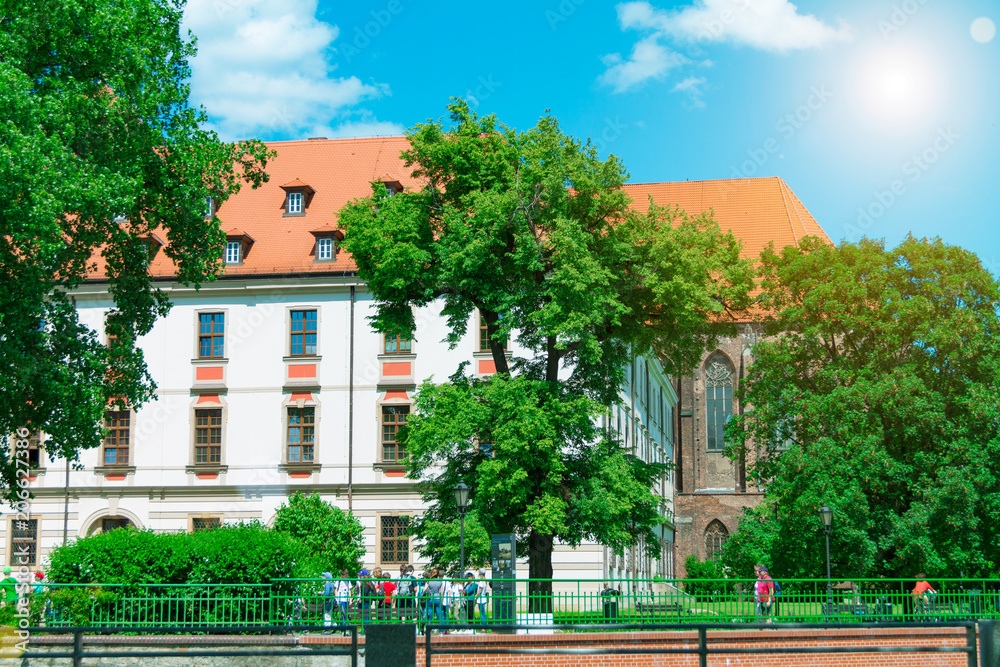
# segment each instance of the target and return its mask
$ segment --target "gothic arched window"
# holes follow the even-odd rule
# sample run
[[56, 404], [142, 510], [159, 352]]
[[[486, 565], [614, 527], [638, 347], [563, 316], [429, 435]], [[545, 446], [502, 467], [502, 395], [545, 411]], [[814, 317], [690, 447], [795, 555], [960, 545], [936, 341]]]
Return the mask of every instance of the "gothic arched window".
[[717, 355], [710, 360], [705, 369], [706, 403], [707, 451], [724, 451], [724, 430], [726, 424], [732, 416], [733, 382], [733, 368], [724, 357]]
[[706, 560], [714, 560], [720, 556], [724, 545], [728, 539], [729, 533], [725, 526], [718, 520], [713, 520], [708, 526], [705, 531], [705, 542]]

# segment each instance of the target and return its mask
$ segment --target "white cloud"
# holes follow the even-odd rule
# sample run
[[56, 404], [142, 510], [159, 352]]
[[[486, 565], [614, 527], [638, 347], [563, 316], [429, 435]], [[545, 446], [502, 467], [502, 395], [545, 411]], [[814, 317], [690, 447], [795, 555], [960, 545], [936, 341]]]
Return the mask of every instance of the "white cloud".
[[[662, 79], [666, 71], [677, 65], [690, 63], [691, 59], [668, 48], [664, 43], [671, 40], [689, 46], [691, 58], [701, 58], [700, 46], [713, 43], [724, 43], [778, 53], [802, 49], [820, 48], [851, 39], [851, 29], [841, 21], [840, 27], [834, 28], [812, 15], [804, 15], [788, 0], [696, 0], [694, 4], [675, 11], [660, 10], [645, 0], [617, 4], [618, 21], [622, 30], [635, 30], [649, 33], [636, 44], [629, 59], [624, 61], [617, 53], [604, 59], [608, 69], [600, 78], [603, 83], [614, 86], [615, 92], [622, 92], [651, 79]], [[703, 64], [710, 65], [712, 61], [704, 60]]]
[[609, 68], [601, 77], [602, 83], [613, 86], [615, 92], [622, 92], [638, 85], [650, 79], [663, 79], [669, 70], [688, 62], [687, 58], [662, 46], [655, 35], [639, 41], [633, 48], [628, 60], [623, 60], [619, 54], [612, 54], [604, 57], [603, 62]]
[[679, 92], [687, 95], [691, 107], [700, 108], [705, 106], [703, 99], [704, 87], [707, 83], [707, 79], [703, 77], [690, 76], [678, 83], [671, 89], [671, 92]]
[[[338, 121], [343, 128], [369, 126], [374, 122], [353, 123], [351, 117], [361, 103], [390, 93], [387, 84], [363, 83], [355, 76], [336, 75], [336, 66], [331, 60], [340, 31], [338, 27], [316, 19], [317, 0], [190, 0], [186, 6], [184, 26], [198, 37], [198, 55], [192, 61], [191, 102], [205, 107], [211, 119], [210, 127], [226, 139], [257, 137], [264, 139], [314, 136], [316, 127], [326, 128], [327, 135], [347, 136], [338, 132]], [[390, 123], [375, 124], [398, 128]]]
[[362, 119], [357, 121], [348, 121], [334, 128], [326, 127], [319, 127], [315, 129], [312, 136], [323, 136], [329, 138], [352, 137], [395, 136], [402, 135], [406, 129], [402, 125], [392, 122]]

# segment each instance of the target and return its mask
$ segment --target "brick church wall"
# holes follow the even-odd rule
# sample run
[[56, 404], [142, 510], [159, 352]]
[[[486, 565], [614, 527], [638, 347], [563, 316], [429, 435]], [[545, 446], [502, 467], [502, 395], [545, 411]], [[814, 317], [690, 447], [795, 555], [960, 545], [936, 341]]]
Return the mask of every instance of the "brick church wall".
[[[690, 554], [697, 554], [703, 561], [706, 557], [705, 531], [713, 521], [719, 521], [731, 535], [737, 530], [740, 516], [744, 509], [756, 506], [764, 497], [741, 470], [741, 466], [721, 452], [708, 452], [705, 367], [718, 355], [732, 366], [734, 393], [753, 360], [746, 350], [756, 339], [744, 333], [721, 341], [716, 349], [705, 354], [692, 376], [683, 376], [677, 384], [679, 400], [675, 426], [677, 461], [675, 507], [675, 560], [676, 576], [682, 578], [687, 575], [683, 564]], [[733, 396], [733, 415], [740, 414], [739, 401]]]

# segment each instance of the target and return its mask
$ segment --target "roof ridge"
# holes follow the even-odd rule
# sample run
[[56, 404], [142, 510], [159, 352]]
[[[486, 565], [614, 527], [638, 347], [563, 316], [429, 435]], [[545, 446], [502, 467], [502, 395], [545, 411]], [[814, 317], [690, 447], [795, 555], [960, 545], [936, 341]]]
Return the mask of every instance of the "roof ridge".
[[[809, 231], [800, 209], [808, 211], [797, 196], [782, 178], [781, 182], [790, 200], [792, 200], [794, 211], [805, 236], [809, 236]], [[818, 225], [818, 222], [813, 217], [813, 222]]]
[[778, 187], [786, 213], [788, 220], [789, 227], [792, 233], [794, 241], [798, 246], [800, 240], [795, 230], [791, 212], [789, 209], [789, 203], [785, 192], [785, 188], [783, 188], [784, 182], [778, 177]]
[[733, 178], [714, 178], [679, 181], [661, 181], [639, 182], [631, 182], [623, 184], [625, 187], [632, 186], [654, 185], [665, 184], [694, 183], [706, 183], [730, 181], [757, 181], [774, 179], [781, 180], [779, 176], [771, 176], [767, 177], [755, 177]]
[[350, 142], [367, 142], [380, 141], [385, 142], [386, 140], [397, 139], [405, 140], [407, 138], [402, 135], [380, 135], [382, 136], [364, 137], [345, 137], [323, 138], [263, 141], [264, 145], [284, 144], [282, 145], [295, 144], [315, 144], [325, 142], [349, 143]]

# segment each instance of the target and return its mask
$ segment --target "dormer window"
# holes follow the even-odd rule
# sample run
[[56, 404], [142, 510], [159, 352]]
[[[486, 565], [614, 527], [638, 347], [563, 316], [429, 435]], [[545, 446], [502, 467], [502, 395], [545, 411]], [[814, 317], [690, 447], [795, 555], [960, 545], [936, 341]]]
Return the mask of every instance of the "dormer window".
[[315, 190], [310, 186], [299, 179], [293, 181], [285, 184], [280, 187], [286, 192], [286, 197], [284, 203], [284, 215], [289, 216], [301, 216], [305, 215], [314, 194]]
[[225, 255], [225, 262], [228, 264], [239, 264], [242, 260], [242, 243], [239, 241], [227, 241]]
[[152, 262], [158, 251], [164, 244], [163, 240], [154, 233], [150, 233], [140, 238], [140, 243], [147, 267], [151, 261]]
[[387, 174], [378, 180], [385, 188], [387, 193], [390, 197], [403, 191], [403, 187], [400, 181]]
[[335, 262], [337, 253], [336, 242], [342, 240], [344, 236], [341, 231], [328, 224], [309, 232], [315, 237], [315, 244], [313, 250], [314, 262]]
[[317, 261], [328, 261], [333, 259], [333, 237], [322, 237], [317, 240], [317, 244], [316, 257]]
[[237, 230], [226, 231], [227, 240], [224, 253], [224, 260], [227, 265], [238, 265], [242, 264], [249, 253], [250, 249], [254, 243], [254, 239], [244, 232]]

